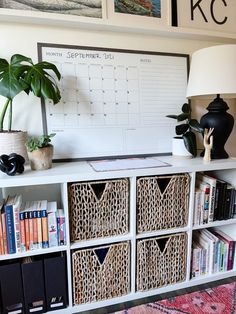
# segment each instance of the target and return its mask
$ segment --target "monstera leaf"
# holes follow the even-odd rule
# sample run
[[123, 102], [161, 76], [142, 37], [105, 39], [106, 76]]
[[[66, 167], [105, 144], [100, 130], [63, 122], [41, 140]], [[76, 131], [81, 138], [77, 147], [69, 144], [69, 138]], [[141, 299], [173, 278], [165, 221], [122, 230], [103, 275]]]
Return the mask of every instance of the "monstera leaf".
[[15, 96], [28, 87], [28, 84], [24, 81], [23, 76], [24, 72], [28, 69], [29, 65], [21, 63], [24, 62], [28, 63], [32, 62], [31, 59], [18, 54], [11, 56], [10, 64], [8, 61], [4, 59], [0, 59], [0, 95], [12, 100]]
[[19, 54], [16, 54], [11, 57], [10, 62], [4, 59], [0, 58], [0, 94], [6, 98], [5, 104], [3, 106], [0, 115], [0, 131], [3, 131], [3, 124], [7, 113], [8, 115], [8, 131], [11, 131], [12, 117], [12, 102], [14, 97], [24, 90], [28, 95], [31, 91], [36, 96], [45, 99], [51, 99], [55, 105], [61, 98], [59, 89], [57, 85], [56, 79], [60, 80], [61, 76], [56, 66], [48, 62], [43, 61], [36, 64], [32, 63], [32, 59]]
[[56, 82], [54, 78], [51, 74], [47, 72], [47, 70], [51, 70], [56, 76], [60, 81], [61, 76], [56, 66], [50, 63], [46, 62], [40, 62], [30, 67], [24, 76], [24, 79], [26, 83], [27, 83], [29, 87], [26, 91], [28, 94], [31, 90], [37, 97], [41, 97], [45, 99], [51, 99], [53, 102], [55, 104], [59, 102], [61, 97], [60, 92], [57, 86]]

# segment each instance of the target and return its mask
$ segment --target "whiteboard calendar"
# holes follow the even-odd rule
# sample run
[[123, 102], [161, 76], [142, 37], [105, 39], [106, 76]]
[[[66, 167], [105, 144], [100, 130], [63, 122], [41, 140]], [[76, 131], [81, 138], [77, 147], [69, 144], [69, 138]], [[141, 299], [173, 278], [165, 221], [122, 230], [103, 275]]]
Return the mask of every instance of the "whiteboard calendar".
[[187, 75], [188, 69], [188, 55], [182, 55], [161, 53], [72, 46], [48, 44], [38, 44], [39, 59], [53, 63], [57, 66], [62, 76], [59, 85], [62, 97], [60, 103], [53, 105], [50, 100], [43, 104], [43, 118], [44, 132], [57, 134], [53, 139], [55, 159], [83, 159], [118, 156], [161, 154], [170, 152], [172, 139], [175, 134], [175, 121], [165, 117], [169, 114], [178, 114], [186, 98]]

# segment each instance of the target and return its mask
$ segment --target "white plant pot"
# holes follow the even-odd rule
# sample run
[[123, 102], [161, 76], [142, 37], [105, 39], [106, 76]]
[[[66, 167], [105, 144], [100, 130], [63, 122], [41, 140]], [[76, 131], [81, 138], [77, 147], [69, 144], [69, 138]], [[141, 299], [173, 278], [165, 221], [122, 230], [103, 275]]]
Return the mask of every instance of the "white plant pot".
[[191, 153], [186, 149], [183, 138], [179, 137], [174, 137], [172, 140], [172, 154], [174, 157], [183, 158], [191, 158], [193, 157]]
[[2, 131], [4, 132], [0, 132], [0, 155], [4, 154], [8, 155], [12, 153], [16, 153], [24, 157], [27, 163], [28, 157], [26, 148], [25, 143], [27, 139], [27, 132], [19, 131], [12, 131], [8, 132], [6, 131]]

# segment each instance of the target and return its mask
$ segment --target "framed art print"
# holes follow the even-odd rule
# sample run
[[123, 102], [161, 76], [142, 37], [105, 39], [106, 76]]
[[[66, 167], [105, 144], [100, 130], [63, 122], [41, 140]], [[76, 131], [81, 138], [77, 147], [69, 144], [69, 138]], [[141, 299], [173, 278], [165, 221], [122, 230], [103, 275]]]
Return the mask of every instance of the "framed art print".
[[106, 19], [106, 0], [92, 0], [88, 1], [82, 0], [78, 0], [74, 1], [70, 0], [56, 0], [58, 1], [50, 0], [46, 1], [42, 0], [33, 1], [29, 0], [16, 1], [0, 0], [0, 15], [2, 20], [24, 22], [50, 24], [61, 25], [78, 22], [85, 21], [90, 22], [88, 21], [101, 20]]
[[146, 28], [150, 27], [154, 27], [158, 25], [166, 26], [171, 24], [171, 0], [145, 0], [147, 1], [139, 0], [128, 0], [130, 1], [122, 0], [107, 0], [107, 16], [109, 20], [125, 26], [134, 26]]
[[186, 0], [182, 0], [177, 2], [177, 14], [178, 26], [181, 27], [195, 29], [211, 31], [215, 31], [227, 33], [232, 33], [232, 34], [236, 32], [236, 1], [231, 0], [219, 1], [198, 1]]

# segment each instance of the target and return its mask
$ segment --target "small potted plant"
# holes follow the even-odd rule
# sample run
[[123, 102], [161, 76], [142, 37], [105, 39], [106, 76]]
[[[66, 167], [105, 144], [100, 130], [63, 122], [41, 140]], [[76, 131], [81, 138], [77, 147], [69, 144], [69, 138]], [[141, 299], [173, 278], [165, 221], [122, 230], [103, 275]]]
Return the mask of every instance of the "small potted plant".
[[28, 94], [31, 92], [36, 96], [45, 99], [51, 99], [54, 104], [58, 103], [61, 97], [55, 78], [59, 80], [61, 76], [56, 66], [48, 62], [44, 61], [34, 64], [30, 58], [19, 54], [14, 54], [11, 58], [9, 63], [6, 59], [0, 58], [0, 95], [4, 97], [5, 101], [0, 112], [0, 154], [18, 153], [27, 159], [27, 154], [25, 146], [25, 142], [27, 138], [27, 134], [28, 133], [16, 130], [12, 130], [12, 120], [13, 100], [19, 93], [24, 92]]
[[26, 146], [30, 163], [31, 169], [34, 170], [44, 170], [48, 169], [52, 167], [53, 147], [51, 143], [51, 138], [55, 136], [55, 132], [51, 134], [47, 135], [42, 135], [38, 137], [30, 137], [26, 142]]
[[[176, 119], [178, 123], [179, 122], [183, 122], [181, 124], [177, 124], [175, 128], [175, 131], [177, 136], [173, 138], [173, 146], [172, 144], [173, 149], [172, 154], [176, 156], [185, 157], [196, 157], [197, 155], [197, 147], [196, 136], [194, 132], [195, 131], [203, 134], [203, 128], [202, 128], [197, 120], [191, 118], [191, 107], [189, 103], [184, 103], [182, 107], [182, 112], [178, 115], [167, 115], [168, 118]], [[184, 150], [181, 149], [184, 148]], [[186, 152], [183, 151], [185, 150]]]

